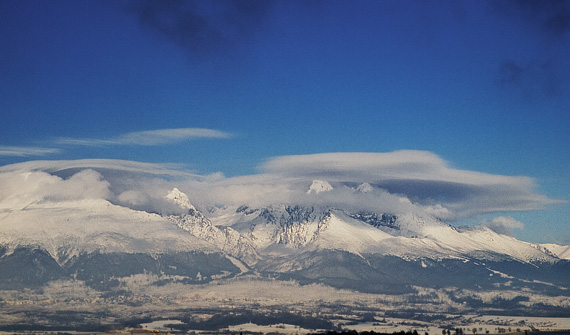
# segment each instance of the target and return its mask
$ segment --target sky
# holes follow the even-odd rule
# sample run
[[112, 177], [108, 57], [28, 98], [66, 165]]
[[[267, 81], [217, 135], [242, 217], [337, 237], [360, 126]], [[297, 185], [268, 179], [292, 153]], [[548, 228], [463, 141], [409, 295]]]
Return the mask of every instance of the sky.
[[[370, 183], [384, 191], [402, 196], [456, 225], [477, 224], [510, 229], [515, 236], [527, 241], [570, 244], [570, 60], [570, 1], [315, 1], [228, 1], [155, 1], [103, 0], [67, 1], [0, 0], [0, 166], [24, 162], [26, 167], [58, 165], [44, 161], [64, 161], [75, 167], [106, 164], [123, 168], [135, 162], [155, 164], [152, 169], [166, 168], [212, 182], [218, 196], [230, 187], [254, 184], [283, 195], [283, 184], [305, 178], [320, 178], [335, 183]], [[130, 193], [115, 194], [116, 202], [134, 203]], [[264, 197], [267, 193], [240, 190], [234, 195]], [[186, 181], [187, 188], [205, 186]]]

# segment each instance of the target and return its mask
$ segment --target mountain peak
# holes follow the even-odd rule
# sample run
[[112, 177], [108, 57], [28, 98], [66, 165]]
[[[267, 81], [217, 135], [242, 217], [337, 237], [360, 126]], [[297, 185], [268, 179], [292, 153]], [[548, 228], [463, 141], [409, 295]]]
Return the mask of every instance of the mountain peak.
[[363, 183], [357, 187], [357, 191], [361, 192], [362, 193], [367, 193], [372, 191], [373, 189], [373, 187], [368, 183]]
[[195, 208], [190, 202], [186, 194], [182, 192], [177, 188], [173, 188], [173, 190], [168, 193], [165, 198], [170, 201], [184, 209], [192, 210], [196, 210]]
[[307, 194], [316, 193], [316, 194], [333, 190], [333, 187], [327, 181], [321, 180], [313, 180], [313, 181], [307, 192]]

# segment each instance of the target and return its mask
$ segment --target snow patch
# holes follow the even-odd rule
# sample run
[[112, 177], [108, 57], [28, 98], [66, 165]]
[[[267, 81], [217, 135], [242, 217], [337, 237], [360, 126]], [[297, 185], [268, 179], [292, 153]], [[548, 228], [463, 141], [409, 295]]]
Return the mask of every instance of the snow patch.
[[562, 259], [565, 259], [570, 260], [570, 245], [566, 245], [548, 244], [542, 244], [539, 246], [541, 246], [553, 254]]
[[2, 217], [0, 227], [0, 245], [7, 246], [9, 250], [21, 246], [37, 246], [47, 251], [61, 265], [74, 255], [84, 252], [90, 253], [96, 251], [104, 253], [120, 252], [129, 253], [145, 253], [158, 254], [173, 251], [177, 252], [190, 251], [211, 251], [215, 250], [210, 244], [187, 233], [161, 216], [116, 205], [101, 199], [85, 199], [70, 201], [62, 201], [55, 203], [42, 203], [29, 205], [23, 210], [16, 210]]
[[168, 200], [178, 205], [183, 209], [192, 210], [196, 210], [195, 208], [190, 202], [186, 194], [182, 192], [177, 188], [173, 188], [173, 190], [168, 193], [165, 197]]
[[363, 183], [357, 187], [357, 191], [361, 192], [362, 193], [368, 193], [372, 191], [373, 191], [373, 187], [368, 183]]
[[235, 266], [239, 268], [241, 272], [240, 274], [242, 274], [248, 272], [249, 270], [246, 265], [237, 259], [231, 256], [227, 255], [226, 254], [226, 258], [230, 260]]
[[309, 189], [306, 194], [310, 194], [313, 193], [318, 194], [322, 192], [327, 192], [333, 190], [333, 188], [329, 182], [322, 180], [314, 180], [309, 188]]

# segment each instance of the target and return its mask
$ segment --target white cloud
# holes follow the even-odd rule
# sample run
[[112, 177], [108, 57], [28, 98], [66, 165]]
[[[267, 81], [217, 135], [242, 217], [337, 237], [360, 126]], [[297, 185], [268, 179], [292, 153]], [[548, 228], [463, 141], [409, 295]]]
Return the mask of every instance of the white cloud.
[[[18, 175], [37, 176], [29, 182], [29, 192], [24, 192], [28, 203], [46, 200], [56, 201], [63, 198], [54, 190], [49, 196], [37, 185], [49, 183], [51, 188], [62, 188], [66, 194], [66, 183], [59, 183], [59, 181], [76, 181], [75, 189], [81, 189], [79, 176], [79, 172], [91, 170], [97, 172], [102, 182], [106, 183], [109, 193], [101, 197], [114, 203], [138, 210], [161, 213], [174, 212], [177, 208], [163, 198], [175, 186], [193, 181], [201, 183], [223, 179], [223, 175], [217, 174], [203, 176], [194, 174], [175, 164], [164, 164], [146, 163], [120, 160], [98, 159], [87, 159], [85, 160], [55, 161], [32, 161], [14, 164], [0, 167], [0, 189], [5, 190], [7, 194], [18, 194]], [[98, 188], [87, 180], [83, 180], [86, 186], [95, 192]], [[31, 196], [37, 192], [37, 197], [31, 200]], [[79, 194], [76, 194], [77, 199], [85, 198]], [[37, 189], [31, 189], [34, 184]], [[0, 202], [2, 192], [0, 190]]]
[[60, 150], [55, 148], [28, 147], [10, 146], [0, 146], [0, 156], [15, 156], [19, 157], [34, 156], [44, 156], [50, 154], [55, 154], [60, 152]]
[[87, 146], [124, 145], [150, 146], [161, 145], [180, 142], [188, 140], [203, 138], [215, 138], [219, 139], [230, 138], [231, 134], [217, 130], [202, 128], [176, 128], [172, 129], [161, 129], [127, 133], [114, 138], [104, 139], [58, 138], [57, 143], [61, 144]]
[[[494, 175], [450, 168], [445, 161], [432, 153], [420, 151], [399, 151], [390, 153], [344, 153], [278, 157], [270, 160], [261, 166], [262, 173], [246, 176], [226, 178], [220, 173], [202, 177], [185, 170], [181, 166], [110, 160], [48, 161], [35, 161], [0, 167], [0, 174], [33, 171], [43, 171], [66, 179], [81, 170], [93, 168], [109, 184], [108, 189], [111, 194], [106, 197], [112, 202], [135, 209], [162, 213], [173, 209], [171, 205], [164, 200], [164, 196], [175, 187], [186, 193], [194, 206], [204, 209], [213, 206], [233, 206], [246, 205], [259, 208], [273, 204], [291, 204], [334, 207], [354, 211], [372, 211], [396, 214], [413, 213], [429, 215], [445, 220], [454, 220], [493, 212], [520, 211], [541, 209], [551, 204], [561, 203], [536, 192], [532, 178]], [[315, 179], [333, 187], [327, 192], [307, 193]], [[75, 179], [77, 183], [94, 183], [92, 179]], [[367, 185], [366, 192], [358, 191], [360, 185]]]
[[68, 170], [91, 169], [100, 169], [111, 170], [153, 175], [201, 177], [184, 170], [182, 166], [178, 164], [164, 164], [148, 163], [122, 160], [104, 159], [82, 159], [84, 160], [31, 161], [13, 164], [0, 167], [0, 173], [5, 172], [47, 171], [53, 173]]
[[5, 209], [21, 209], [35, 203], [68, 201], [71, 200], [94, 199], [106, 199], [110, 197], [109, 183], [103, 179], [102, 175], [93, 170], [87, 169], [78, 172], [67, 179], [52, 175], [42, 171], [18, 172], [12, 172], [0, 173], [0, 208]]
[[46, 200], [53, 201], [60, 201], [82, 199], [106, 199], [111, 195], [109, 190], [110, 184], [103, 177], [100, 173], [90, 169], [86, 169], [76, 173], [67, 179], [59, 180], [56, 184], [48, 190], [46, 190], [45, 196]]
[[532, 179], [525, 177], [509, 177], [449, 168], [444, 160], [431, 152], [423, 151], [404, 150], [387, 153], [330, 153], [307, 155], [284, 156], [271, 159], [261, 166], [261, 170], [267, 173], [310, 177], [315, 176], [325, 176], [329, 179], [341, 181], [345, 180], [380, 181], [400, 180], [425, 181], [437, 180], [452, 183], [460, 183], [477, 185], [489, 183], [514, 182], [521, 184], [532, 184]]
[[391, 194], [403, 196], [433, 213], [439, 213], [443, 219], [455, 219], [474, 216], [487, 213], [502, 211], [520, 211], [541, 209], [548, 205], [560, 203], [536, 192], [534, 180], [528, 177], [494, 175], [450, 168], [445, 161], [431, 152], [419, 151], [397, 151], [388, 153], [332, 153], [278, 157], [270, 160], [260, 167], [263, 172], [275, 175], [309, 179], [321, 179], [329, 182], [350, 183], [368, 183]]
[[494, 218], [490, 221], [482, 221], [481, 225], [485, 226], [498, 233], [508, 235], [512, 237], [514, 229], [524, 229], [524, 223], [516, 220], [510, 216], [500, 216]]
[[[127, 146], [154, 146], [163, 145], [181, 142], [189, 140], [210, 138], [211, 139], [224, 139], [232, 137], [232, 134], [218, 130], [202, 128], [174, 128], [172, 129], [160, 129], [127, 133], [114, 138], [102, 139], [76, 138], [63, 137], [55, 140], [56, 146], [66, 145], [83, 146], [110, 146], [114, 145]], [[13, 156], [17, 157], [42, 156], [59, 153], [63, 150], [57, 148], [31, 147], [15, 146], [0, 146], [0, 156]]]
[[188, 181], [179, 188], [187, 194], [194, 205], [199, 208], [205, 208], [212, 205], [235, 206], [245, 205], [255, 208], [259, 208], [276, 204], [282, 204], [323, 207], [330, 207], [344, 209], [348, 211], [371, 211], [398, 214], [410, 213], [423, 214], [428, 213], [423, 207], [412, 203], [406, 198], [400, 195], [391, 194], [379, 188], [374, 189], [365, 193], [357, 190], [357, 185], [353, 187], [337, 183], [332, 183], [333, 189], [316, 194], [312, 192], [307, 193], [314, 181], [303, 178], [289, 177], [271, 174], [259, 174], [250, 176], [234, 177], [221, 180], [204, 182], [196, 180]]

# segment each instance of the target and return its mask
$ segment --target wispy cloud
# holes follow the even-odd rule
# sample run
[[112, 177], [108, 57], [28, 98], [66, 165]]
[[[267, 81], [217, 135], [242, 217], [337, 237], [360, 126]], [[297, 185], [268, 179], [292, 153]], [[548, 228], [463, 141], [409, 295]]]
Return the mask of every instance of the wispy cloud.
[[516, 220], [512, 217], [508, 216], [499, 216], [489, 221], [487, 220], [482, 222], [481, 225], [487, 227], [492, 230], [498, 233], [513, 236], [514, 229], [524, 229], [524, 223]]
[[203, 138], [222, 139], [231, 137], [230, 133], [217, 130], [202, 128], [176, 128], [172, 129], [161, 129], [127, 133], [114, 138], [100, 139], [78, 138], [69, 138], [65, 137], [57, 139], [57, 144], [87, 146], [127, 145], [144, 146], [150, 146], [163, 145], [190, 140]]
[[44, 156], [46, 155], [60, 153], [61, 151], [60, 149], [54, 148], [30, 147], [10, 146], [0, 146], [0, 156], [13, 156], [17, 157], [40, 156]]
[[52, 142], [54, 147], [37, 147], [15, 146], [0, 146], [0, 156], [27, 157], [35, 157], [44, 156], [61, 153], [63, 151], [62, 146], [155, 146], [172, 144], [190, 140], [203, 139], [226, 139], [232, 137], [230, 133], [212, 129], [202, 128], [175, 128], [171, 129], [159, 129], [127, 133], [113, 138], [105, 138], [101, 139], [93, 138], [81, 138], [61, 137]]
[[110, 159], [84, 159], [80, 160], [54, 160], [30, 161], [12, 164], [0, 167], [0, 173], [19, 173], [31, 171], [45, 171], [51, 173], [56, 173], [67, 170], [100, 169], [104, 169], [108, 171], [118, 171], [127, 172], [133, 174], [159, 175], [164, 177], [171, 176], [197, 177], [197, 175], [191, 173], [186, 170], [180, 164], [166, 164], [138, 162], [133, 161]]

